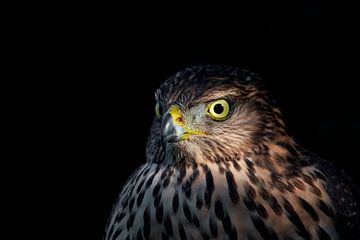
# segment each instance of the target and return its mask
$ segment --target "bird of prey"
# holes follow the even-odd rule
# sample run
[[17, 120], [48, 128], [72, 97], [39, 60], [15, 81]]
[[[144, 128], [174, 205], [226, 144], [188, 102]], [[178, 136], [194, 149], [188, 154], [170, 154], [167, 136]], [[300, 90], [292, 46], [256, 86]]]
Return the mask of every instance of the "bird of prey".
[[135, 239], [234, 239], [248, 240], [261, 239], [299, 240], [318, 239], [323, 240], [360, 239], [359, 228], [359, 201], [357, 189], [348, 177], [329, 162], [322, 159], [300, 147], [287, 132], [280, 110], [267, 91], [259, 75], [234, 67], [210, 65], [188, 67], [178, 72], [164, 82], [155, 93], [156, 104], [155, 113], [146, 148], [146, 162], [135, 171], [123, 188], [113, 209], [105, 231], [105, 240]]

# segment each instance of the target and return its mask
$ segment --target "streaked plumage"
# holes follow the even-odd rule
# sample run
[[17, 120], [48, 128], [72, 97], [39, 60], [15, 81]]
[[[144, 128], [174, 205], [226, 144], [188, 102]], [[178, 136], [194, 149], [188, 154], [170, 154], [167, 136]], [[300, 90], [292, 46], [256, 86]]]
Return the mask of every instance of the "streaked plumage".
[[[250, 72], [231, 67], [213, 66], [197, 66], [184, 69], [168, 79], [156, 92], [157, 110], [158, 117], [154, 119], [148, 140], [145, 163], [131, 176], [121, 192], [110, 217], [105, 236], [105, 240], [128, 239], [273, 239], [360, 239], [359, 222], [358, 193], [347, 178], [330, 163], [317, 157], [298, 146], [287, 133], [280, 111], [273, 100], [269, 98], [258, 76]], [[208, 108], [214, 100], [223, 99], [231, 106], [227, 116], [219, 118], [210, 117]], [[214, 113], [224, 111], [225, 105], [217, 105]]]

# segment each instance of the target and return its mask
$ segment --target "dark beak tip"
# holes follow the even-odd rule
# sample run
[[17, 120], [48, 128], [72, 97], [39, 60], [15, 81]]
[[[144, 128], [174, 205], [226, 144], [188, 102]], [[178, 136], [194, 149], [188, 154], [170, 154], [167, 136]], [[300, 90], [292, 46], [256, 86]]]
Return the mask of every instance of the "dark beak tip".
[[168, 137], [168, 142], [167, 140], [168, 143], [179, 142], [180, 140], [180, 138], [178, 136], [174, 135]]
[[178, 136], [176, 134], [174, 126], [172, 120], [171, 115], [167, 113], [164, 117], [163, 120], [161, 128], [161, 141], [164, 149], [165, 149], [167, 144], [170, 143], [178, 142], [180, 140]]
[[174, 135], [170, 135], [170, 136], [163, 137], [162, 140], [162, 144], [164, 149], [166, 149], [167, 144], [173, 144], [179, 142], [181, 140], [178, 136]]

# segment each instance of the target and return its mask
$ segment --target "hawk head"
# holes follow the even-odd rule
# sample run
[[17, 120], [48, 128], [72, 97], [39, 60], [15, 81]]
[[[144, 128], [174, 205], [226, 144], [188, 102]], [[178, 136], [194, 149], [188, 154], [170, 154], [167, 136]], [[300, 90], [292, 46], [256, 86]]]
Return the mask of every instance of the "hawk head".
[[285, 129], [281, 114], [273, 100], [269, 98], [258, 75], [248, 71], [230, 67], [208, 65], [206, 66], [196, 66], [187, 68], [177, 73], [165, 81], [156, 92], [155, 96], [156, 102], [155, 110], [156, 114], [150, 133], [147, 146], [147, 160], [168, 163], [182, 163], [190, 161], [202, 162], [207, 161], [220, 161], [227, 158], [239, 157], [239, 155], [257, 152], [262, 155], [267, 151], [271, 143], [281, 141], [289, 141]]

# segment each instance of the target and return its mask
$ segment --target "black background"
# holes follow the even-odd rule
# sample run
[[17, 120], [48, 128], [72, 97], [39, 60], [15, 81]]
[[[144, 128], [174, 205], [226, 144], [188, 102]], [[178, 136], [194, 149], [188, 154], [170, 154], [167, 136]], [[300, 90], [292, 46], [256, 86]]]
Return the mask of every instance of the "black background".
[[146, 137], [154, 114], [154, 90], [170, 75], [187, 65], [208, 63], [233, 65], [249, 69], [261, 74], [268, 83], [282, 110], [290, 132], [301, 145], [345, 169], [359, 183], [360, 178], [357, 173], [359, 124], [358, 90], [357, 86], [359, 61], [358, 29], [351, 6], [323, 4], [318, 1], [306, 1], [301, 3], [224, 6], [212, 5], [210, 9], [193, 5], [113, 7], [82, 6], [76, 9], [57, 13], [55, 18], [50, 11], [45, 17], [39, 17], [34, 24], [24, 23], [30, 29], [26, 37], [30, 39], [25, 47], [30, 53], [27, 60], [35, 64], [31, 70], [39, 79], [44, 80], [39, 86], [40, 96], [41, 125], [45, 128], [41, 148], [45, 149], [45, 160], [30, 165], [38, 170], [32, 176], [35, 180], [30, 194], [41, 196], [33, 201], [34, 215], [39, 214], [36, 209], [45, 209], [38, 227], [47, 229], [51, 236], [61, 236], [67, 239], [100, 239], [113, 203], [127, 178], [137, 166], [144, 162]]

